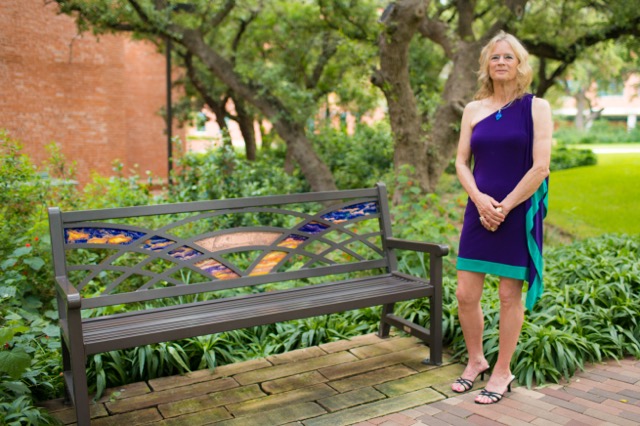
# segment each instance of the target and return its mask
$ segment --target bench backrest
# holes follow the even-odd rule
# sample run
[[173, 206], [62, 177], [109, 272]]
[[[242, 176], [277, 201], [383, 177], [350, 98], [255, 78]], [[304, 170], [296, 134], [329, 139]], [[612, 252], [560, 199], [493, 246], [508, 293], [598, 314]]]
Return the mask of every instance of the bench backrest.
[[65, 277], [83, 297], [82, 308], [93, 308], [210, 292], [217, 292], [272, 283], [364, 271], [386, 271], [396, 269], [396, 260], [384, 245], [391, 232], [386, 187], [379, 183], [374, 189], [334, 191], [109, 209], [65, 212], [57, 208], [49, 208], [50, 227], [56, 277]]

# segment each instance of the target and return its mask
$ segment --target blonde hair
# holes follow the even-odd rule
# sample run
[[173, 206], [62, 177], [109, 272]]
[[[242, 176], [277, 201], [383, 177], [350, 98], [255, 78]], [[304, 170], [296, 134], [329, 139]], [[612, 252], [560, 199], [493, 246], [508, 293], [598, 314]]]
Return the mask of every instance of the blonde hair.
[[518, 60], [516, 82], [517, 80], [516, 98], [522, 97], [531, 83], [533, 74], [533, 71], [528, 61], [529, 55], [526, 49], [516, 37], [501, 30], [498, 34], [491, 39], [484, 47], [481, 52], [479, 60], [480, 66], [478, 73], [478, 82], [480, 87], [475, 95], [475, 99], [483, 99], [491, 96], [494, 92], [493, 82], [489, 74], [489, 58], [496, 44], [500, 41], [505, 41], [511, 46]]

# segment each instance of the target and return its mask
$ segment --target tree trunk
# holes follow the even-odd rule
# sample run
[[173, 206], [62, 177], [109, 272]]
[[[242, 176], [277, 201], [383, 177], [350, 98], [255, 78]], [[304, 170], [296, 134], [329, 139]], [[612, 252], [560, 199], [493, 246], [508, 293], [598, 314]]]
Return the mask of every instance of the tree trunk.
[[305, 177], [314, 191], [324, 191], [337, 189], [330, 169], [317, 154], [304, 131], [304, 123], [297, 123], [290, 119], [290, 115], [287, 110], [278, 99], [272, 96], [261, 87], [255, 87], [242, 81], [233, 69], [232, 64], [221, 56], [204, 42], [201, 33], [195, 30], [182, 29], [178, 27], [171, 27], [183, 34], [179, 42], [206, 65], [212, 73], [233, 91], [237, 98], [241, 99], [252, 105], [274, 124], [274, 128], [287, 144], [287, 149], [292, 150], [292, 156], [298, 162]]
[[310, 141], [305, 134], [304, 124], [296, 123], [288, 123], [283, 120], [274, 121], [274, 128], [287, 144], [287, 153], [291, 152], [291, 157], [299, 164], [302, 172], [305, 177], [314, 191], [320, 190], [323, 191], [337, 189], [331, 172], [328, 167], [316, 153]]
[[252, 115], [248, 111], [244, 104], [244, 101], [236, 98], [234, 100], [238, 123], [244, 140], [247, 160], [251, 161], [255, 161], [256, 157], [256, 143], [254, 127], [254, 120]]
[[[372, 78], [373, 83], [383, 91], [387, 100], [390, 120], [395, 142], [394, 163], [396, 171], [406, 165], [411, 166], [412, 176], [417, 179], [422, 189], [433, 193], [441, 175], [454, 155], [459, 135], [459, 123], [465, 104], [470, 101], [476, 89], [476, 80], [477, 60], [484, 41], [467, 42], [463, 41], [452, 43], [442, 37], [442, 28], [436, 28], [437, 23], [425, 20], [426, 2], [421, 0], [397, 1], [386, 21], [387, 31], [380, 36], [380, 67]], [[422, 33], [439, 37], [453, 64], [442, 97], [442, 102], [435, 112], [433, 124], [426, 122], [427, 118], [418, 111], [415, 96], [410, 84], [408, 60], [410, 41], [418, 30]], [[432, 128], [429, 132], [425, 133], [424, 127]]]
[[231, 145], [231, 140], [230, 140], [228, 127], [226, 121], [225, 122], [226, 112], [224, 102], [217, 102], [211, 98], [208, 101], [205, 97], [207, 104], [216, 117], [216, 122], [218, 125], [223, 136], [223, 144], [227, 145]]
[[422, 131], [420, 118], [414, 93], [410, 85], [409, 66], [409, 45], [425, 12], [425, 3], [419, 0], [395, 2], [387, 19], [387, 26], [386, 31], [382, 32], [379, 39], [380, 57], [380, 67], [372, 77], [373, 84], [379, 87], [385, 95], [389, 111], [390, 122], [394, 137], [394, 167], [397, 171], [406, 165], [411, 167], [409, 172], [420, 184], [424, 188], [429, 187], [429, 176], [426, 161], [426, 151], [425, 136]]
[[585, 131], [585, 112], [587, 108], [588, 103], [588, 99], [587, 99], [583, 90], [579, 90], [575, 96], [576, 104], [575, 127], [578, 131]]
[[455, 154], [459, 137], [459, 129], [460, 121], [464, 107], [472, 98], [477, 86], [476, 79], [476, 73], [478, 66], [478, 58], [485, 40], [473, 42], [458, 41], [453, 60], [453, 64], [442, 95], [442, 102], [436, 111], [434, 120], [428, 140], [427, 156], [426, 160], [428, 168], [428, 185], [424, 188], [430, 191], [434, 191], [440, 177]]

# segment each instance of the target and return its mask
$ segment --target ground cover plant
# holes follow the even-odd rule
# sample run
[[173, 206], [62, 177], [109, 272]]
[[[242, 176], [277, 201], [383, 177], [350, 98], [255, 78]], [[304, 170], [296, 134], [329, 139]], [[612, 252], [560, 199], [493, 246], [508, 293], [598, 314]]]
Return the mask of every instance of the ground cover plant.
[[[229, 150], [214, 151], [198, 158], [186, 158], [173, 191], [154, 196], [147, 181], [115, 164], [113, 176], [97, 176], [81, 191], [50, 179], [57, 176], [64, 181], [72, 176], [59, 174], [72, 169], [53, 147], [46, 179], [21, 152], [19, 144], [2, 132], [0, 153], [1, 219], [13, 226], [1, 228], [0, 244], [0, 416], [6, 424], [46, 424], [55, 422], [36, 402], [62, 396], [60, 347], [53, 293], [45, 206], [58, 205], [68, 210], [157, 203], [212, 197], [234, 197], [306, 190], [300, 176], [283, 174], [284, 156], [276, 152], [247, 168], [241, 155]], [[640, 272], [638, 262], [640, 238], [632, 226], [640, 221], [627, 219], [623, 234], [605, 234], [546, 249], [546, 293], [532, 312], [528, 312], [513, 368], [520, 382], [529, 385], [571, 376], [587, 362], [630, 355], [640, 356], [640, 329], [636, 318], [640, 318]], [[349, 312], [100, 354], [92, 357], [87, 368], [94, 392], [115, 386], [275, 354], [376, 331], [379, 319], [379, 309], [370, 308]], [[392, 209], [395, 236], [450, 244], [451, 254], [445, 259], [444, 318], [445, 342], [457, 358], [465, 359], [455, 300], [455, 259], [462, 211], [467, 199], [454, 175], [444, 175], [437, 192], [426, 194], [405, 174], [396, 175], [372, 166], [352, 180], [343, 172], [345, 186], [368, 184], [371, 176], [380, 175], [399, 202]], [[626, 163], [637, 167], [637, 158], [601, 156], [598, 165], [557, 172], [552, 175], [552, 200], [566, 191], [579, 194], [571, 184], [563, 190], [561, 173], [587, 170], [587, 178], [602, 166], [600, 178], [613, 191], [621, 191], [618, 200], [629, 194], [630, 186], [611, 184]], [[496, 360], [498, 305], [496, 280], [489, 283], [482, 303], [488, 318], [484, 341], [490, 362]], [[427, 300], [419, 300], [397, 304], [402, 314], [427, 327], [430, 320]], [[428, 273], [425, 258], [416, 253], [406, 253], [398, 260], [403, 269], [412, 273]], [[350, 142], [346, 133], [318, 137], [318, 144], [326, 144], [327, 155], [334, 155], [330, 141], [341, 138], [340, 145], [355, 145], [360, 152], [366, 138]], [[388, 164], [383, 156], [374, 159], [369, 152], [366, 162], [350, 157], [349, 166], [365, 167], [367, 163]], [[336, 168], [345, 167], [339, 160], [329, 162]], [[606, 195], [594, 192], [594, 201]], [[227, 166], [227, 173], [215, 173]]]

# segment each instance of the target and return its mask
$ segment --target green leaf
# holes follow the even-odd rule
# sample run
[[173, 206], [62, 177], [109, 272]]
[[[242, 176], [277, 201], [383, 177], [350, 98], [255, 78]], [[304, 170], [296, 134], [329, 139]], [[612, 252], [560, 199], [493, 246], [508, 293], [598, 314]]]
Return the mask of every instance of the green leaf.
[[16, 293], [16, 288], [12, 286], [0, 286], [0, 298], [10, 298], [15, 297]]
[[0, 371], [3, 371], [8, 374], [14, 379], [18, 379], [29, 367], [31, 363], [31, 358], [22, 348], [16, 348], [11, 351], [6, 351], [0, 352]]
[[6, 381], [1, 384], [5, 387], [5, 388], [19, 395], [23, 395], [31, 393], [27, 385], [21, 381]]
[[190, 371], [189, 367], [186, 365], [178, 352], [174, 346], [169, 346], [168, 351], [171, 356], [177, 364], [181, 366], [185, 371]]
[[42, 258], [38, 257], [35, 257], [31, 258], [27, 258], [22, 261], [32, 269], [36, 271], [39, 271], [45, 264], [44, 260]]
[[7, 259], [0, 264], [0, 268], [2, 268], [2, 270], [6, 270], [11, 267], [12, 267], [17, 263], [17, 259], [14, 257], [12, 257]]
[[21, 257], [32, 252], [32, 247], [21, 247], [13, 251], [12, 257], [13, 256], [17, 257]]
[[0, 345], [4, 345], [12, 340], [15, 334], [14, 328], [10, 327], [3, 327], [0, 331]]
[[60, 328], [55, 325], [51, 324], [47, 326], [42, 330], [44, 334], [50, 337], [58, 337], [60, 334]]

